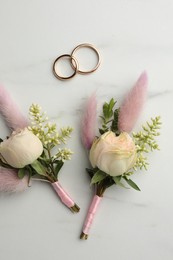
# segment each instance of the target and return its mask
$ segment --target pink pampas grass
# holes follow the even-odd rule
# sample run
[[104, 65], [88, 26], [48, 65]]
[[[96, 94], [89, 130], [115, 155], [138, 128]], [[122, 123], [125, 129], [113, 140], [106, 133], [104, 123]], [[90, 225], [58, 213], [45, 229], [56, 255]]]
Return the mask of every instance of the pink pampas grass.
[[146, 99], [147, 94], [148, 78], [146, 72], [143, 72], [139, 78], [135, 85], [125, 98], [125, 99], [120, 108], [119, 118], [118, 123], [118, 127], [121, 132], [125, 131], [126, 132], [131, 132], [140, 114]]
[[3, 86], [0, 86], [0, 112], [4, 117], [5, 120], [8, 127], [14, 130], [18, 128], [23, 128], [29, 125], [27, 120], [22, 114], [19, 108], [10, 95]]
[[28, 178], [26, 175], [23, 179], [19, 179], [17, 175], [17, 171], [11, 169], [7, 169], [2, 167], [0, 167], [0, 192], [20, 192], [26, 190], [28, 186]]
[[94, 93], [88, 100], [86, 106], [85, 113], [84, 111], [84, 116], [82, 122], [82, 139], [83, 145], [84, 145], [86, 149], [90, 149], [93, 141], [95, 137], [96, 118], [97, 112], [97, 105], [96, 94]]

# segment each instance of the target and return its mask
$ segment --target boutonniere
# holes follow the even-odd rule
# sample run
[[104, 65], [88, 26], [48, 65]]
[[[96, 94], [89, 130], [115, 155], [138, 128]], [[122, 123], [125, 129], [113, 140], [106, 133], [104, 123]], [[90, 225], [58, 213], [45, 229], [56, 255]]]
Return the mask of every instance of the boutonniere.
[[12, 132], [5, 140], [0, 139], [0, 191], [18, 191], [26, 189], [27, 185], [29, 186], [32, 180], [46, 181], [51, 184], [54, 189], [64, 204], [74, 212], [78, 212], [79, 208], [75, 202], [71, 198], [63, 189], [59, 181], [59, 173], [65, 162], [71, 159], [72, 151], [64, 146], [72, 131], [72, 127], [61, 128], [58, 131], [56, 124], [50, 122], [46, 114], [42, 111], [40, 106], [36, 104], [32, 104], [29, 110], [29, 121], [24, 117], [15, 103], [7, 92], [3, 87], [0, 87], [0, 110]]
[[112, 98], [110, 101], [103, 104], [102, 116], [100, 115], [101, 126], [99, 128], [98, 135], [96, 134], [95, 129], [97, 118], [96, 112], [97, 106], [96, 98], [95, 94], [89, 99], [87, 105], [82, 124], [82, 139], [84, 147], [88, 150], [90, 163], [92, 167], [86, 169], [91, 179], [91, 184], [95, 186], [95, 194], [92, 201], [82, 230], [81, 239], [87, 239], [95, 214], [100, 203], [107, 188], [113, 185], [118, 185], [122, 187], [126, 187], [129, 186], [138, 191], [141, 190], [132, 179], [135, 172], [141, 170], [146, 170], [148, 165], [147, 156], [150, 151], [158, 150], [159, 148], [156, 139], [159, 134], [159, 130], [161, 124], [159, 115], [144, 124], [140, 131], [136, 133], [132, 132], [135, 124], [140, 114], [146, 98], [148, 81], [146, 73], [143, 73], [140, 77], [135, 85], [125, 98], [121, 106], [117, 107], [117, 102]]

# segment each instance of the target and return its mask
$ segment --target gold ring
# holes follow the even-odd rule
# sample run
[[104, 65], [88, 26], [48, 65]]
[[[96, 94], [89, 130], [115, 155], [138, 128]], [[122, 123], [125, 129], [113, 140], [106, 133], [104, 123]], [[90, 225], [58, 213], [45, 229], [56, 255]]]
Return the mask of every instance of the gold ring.
[[[78, 49], [79, 50], [81, 48], [89, 48], [91, 49], [96, 53], [98, 61], [96, 65], [93, 69], [87, 71], [83, 71], [78, 68], [77, 71], [77, 73], [82, 74], [88, 74], [94, 72], [99, 66], [101, 62], [100, 55], [98, 51], [93, 45], [86, 43], [82, 44], [81, 44], [74, 48], [74, 49], [71, 54], [71, 56], [75, 57], [74, 56], [74, 55]], [[74, 65], [72, 60], [72, 67], [75, 69], [76, 64], [74, 62]]]
[[[65, 80], [70, 79], [74, 77], [78, 71], [78, 66], [79, 68], [78, 62], [74, 56], [68, 54], [64, 54], [60, 56], [54, 61], [53, 66], [53, 73], [55, 77], [61, 80]], [[67, 77], [62, 76], [58, 74], [56, 69], [55, 66], [58, 61], [62, 58], [63, 58], [66, 57], [70, 58], [71, 62], [71, 63], [75, 63], [73, 65], [74, 73], [71, 75]]]

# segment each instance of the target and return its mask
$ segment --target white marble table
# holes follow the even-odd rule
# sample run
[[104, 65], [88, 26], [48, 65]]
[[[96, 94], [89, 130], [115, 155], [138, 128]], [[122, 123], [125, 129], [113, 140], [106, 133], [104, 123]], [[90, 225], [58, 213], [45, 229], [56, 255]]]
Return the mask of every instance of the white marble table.
[[[74, 152], [73, 159], [65, 165], [60, 176], [61, 182], [81, 207], [81, 213], [74, 215], [62, 205], [49, 185], [36, 182], [25, 193], [12, 195], [0, 194], [0, 260], [9, 260], [86, 259], [148, 260], [173, 260], [173, 160], [172, 156], [173, 146], [172, 138], [173, 128], [172, 120], [173, 102], [173, 79], [172, 75], [173, 63], [173, 2], [169, 0], [154, 0], [146, 1], [138, 0], [78, 1], [58, 1], [54, 0], [46, 1], [37, 0], [33, 1], [20, 1], [0, 0], [0, 81], [11, 93], [26, 115], [29, 106], [33, 102], [39, 103], [56, 123], [61, 126], [70, 124], [75, 129], [69, 146]], [[109, 100], [112, 96], [120, 102], [124, 95], [134, 83], [144, 69], [149, 73], [149, 91], [147, 104], [140, 121], [143, 122], [152, 116], [161, 115], [163, 124], [160, 140], [161, 151], [150, 155], [151, 164], [147, 173], [140, 173], [133, 177], [143, 191], [140, 192], [113, 187], [107, 191], [101, 205], [92, 228], [90, 238], [86, 241], [78, 240], [84, 218], [93, 193], [85, 169], [89, 164], [86, 154], [80, 142], [80, 122], [85, 99], [96, 89], [100, 101]], [[77, 44], [86, 42], [92, 43], [99, 49], [102, 56], [102, 63], [99, 69], [93, 74], [86, 76], [79, 75], [68, 82], [61, 82], [54, 77], [51, 70], [53, 61], [58, 55], [69, 53]], [[1, 138], [5, 137], [8, 132], [1, 118], [0, 123]]]

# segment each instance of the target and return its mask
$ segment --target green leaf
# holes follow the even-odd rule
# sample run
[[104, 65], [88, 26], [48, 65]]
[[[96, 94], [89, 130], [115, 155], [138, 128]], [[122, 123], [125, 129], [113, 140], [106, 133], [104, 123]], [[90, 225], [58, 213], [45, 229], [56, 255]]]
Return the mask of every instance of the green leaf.
[[99, 131], [99, 132], [101, 135], [104, 134], [104, 130], [100, 128]]
[[57, 176], [64, 163], [62, 160], [58, 160], [54, 162], [56, 163], [56, 164], [55, 168], [55, 172]]
[[92, 178], [95, 173], [99, 170], [96, 166], [95, 168], [89, 169], [90, 168], [86, 168], [87, 173], [89, 174], [90, 178]]
[[38, 173], [30, 166], [32, 165], [28, 165], [25, 167], [28, 172], [28, 175], [32, 177], [33, 176]]
[[111, 129], [112, 131], [116, 133], [119, 132], [118, 129], [118, 123], [119, 111], [121, 110], [117, 109], [114, 111], [114, 118], [112, 122]]
[[116, 102], [115, 102], [113, 98], [112, 98], [109, 103], [109, 110], [111, 111], [113, 108]]
[[113, 180], [112, 176], [107, 175], [107, 176], [103, 181], [103, 186], [106, 188], [108, 188], [115, 184], [114, 180]]
[[50, 163], [50, 159], [44, 158], [40, 156], [39, 159], [41, 161], [43, 161], [47, 163]]
[[86, 170], [90, 177], [92, 178], [94, 174], [95, 173], [93, 169], [86, 168]]
[[108, 103], [104, 103], [103, 108], [103, 114], [105, 118], [108, 118], [108, 114], [109, 108]]
[[25, 168], [21, 168], [20, 170], [19, 168], [18, 174], [18, 178], [21, 179], [25, 176]]
[[27, 165], [26, 168], [28, 175], [28, 187], [30, 187], [31, 186], [30, 181], [33, 175], [34, 177], [34, 175], [38, 173], [29, 165]]
[[127, 189], [127, 187], [122, 183], [121, 182], [121, 176], [116, 176], [112, 177], [115, 183], [116, 184], [122, 187]]
[[109, 131], [109, 129], [107, 128], [105, 129], [99, 129], [99, 132], [101, 135]]
[[130, 179], [128, 179], [128, 178], [124, 176], [125, 177], [123, 177], [128, 184], [133, 188], [136, 190], [140, 191], [139, 187]]
[[43, 176], [47, 176], [45, 167], [37, 160], [35, 160], [31, 165], [31, 166], [39, 175]]
[[103, 114], [106, 120], [107, 119], [108, 119], [112, 117], [113, 115], [113, 108], [116, 102], [115, 102], [113, 98], [112, 98], [109, 103], [107, 103], [105, 102], [103, 106]]
[[98, 170], [93, 176], [91, 180], [91, 184], [93, 184], [97, 183], [101, 181], [107, 177], [107, 174], [100, 170]]

